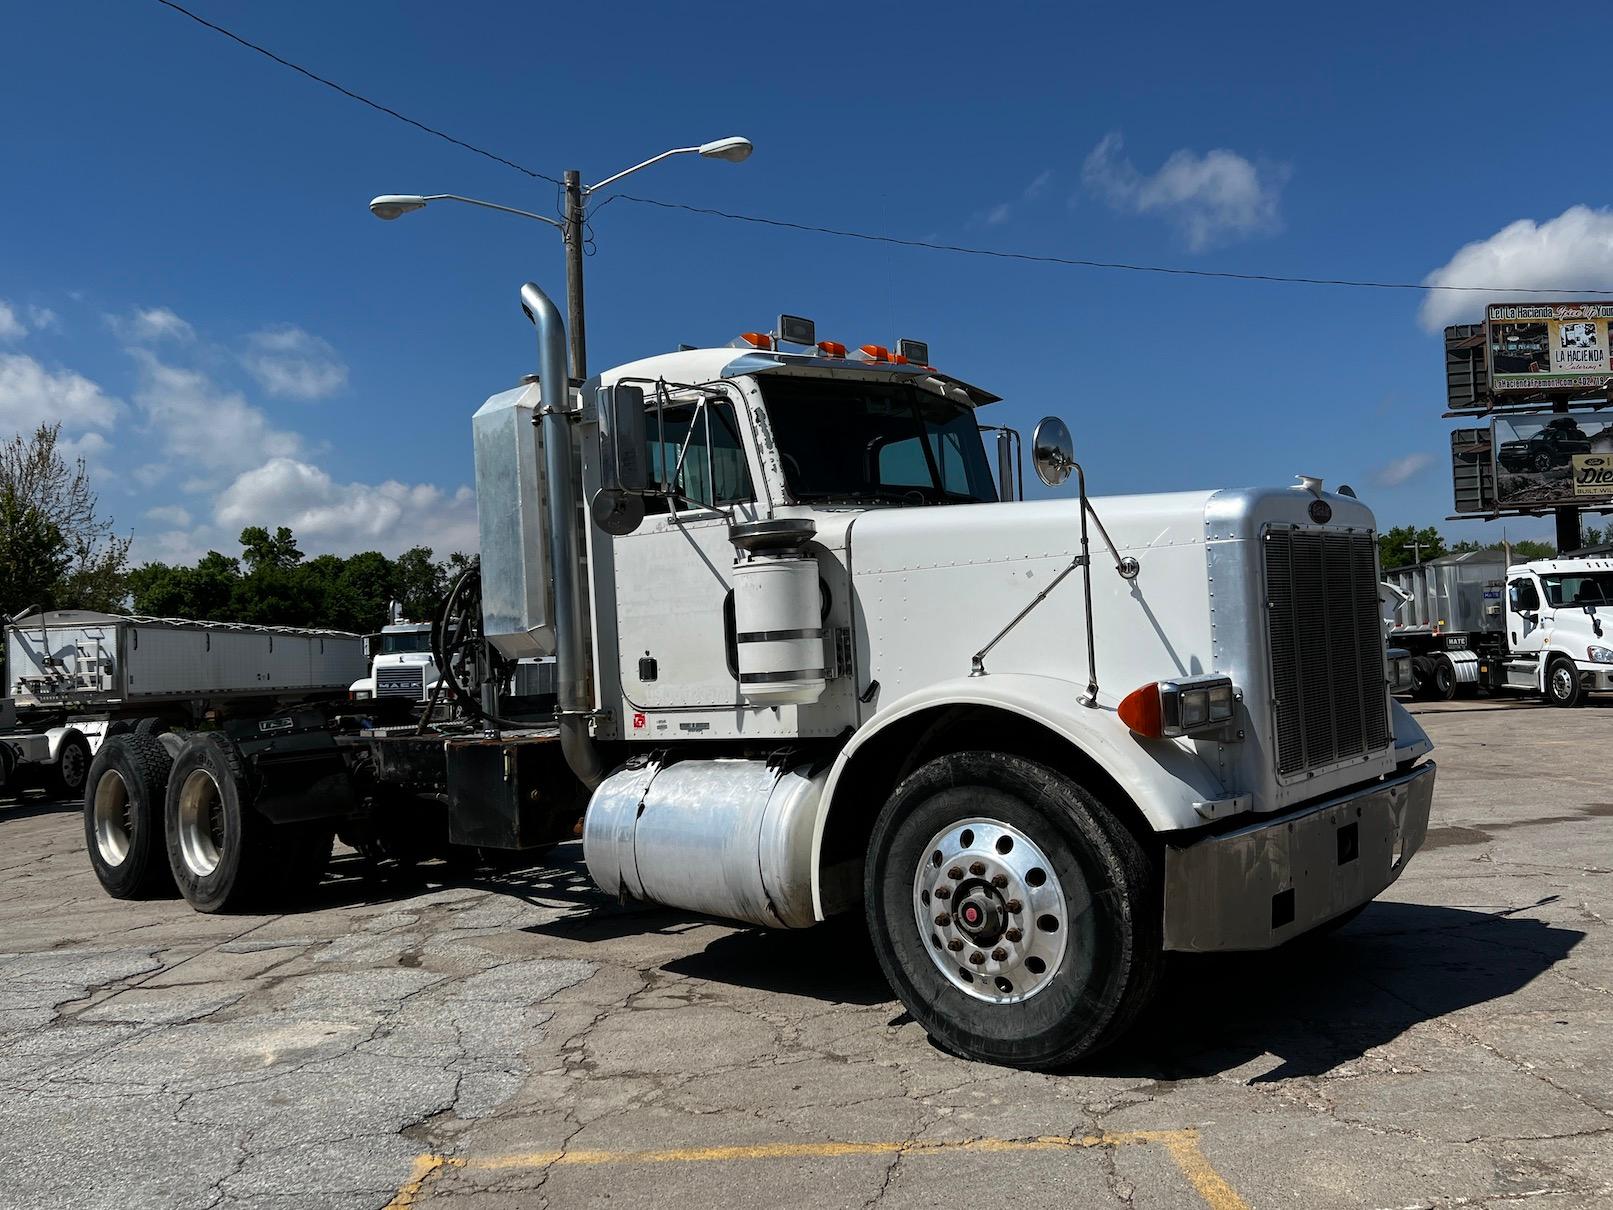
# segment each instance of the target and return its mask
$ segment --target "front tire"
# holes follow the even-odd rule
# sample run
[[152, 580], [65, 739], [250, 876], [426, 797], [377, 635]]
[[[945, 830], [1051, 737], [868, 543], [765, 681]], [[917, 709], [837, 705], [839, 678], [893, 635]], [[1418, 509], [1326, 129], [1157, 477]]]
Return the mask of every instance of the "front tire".
[[1583, 699], [1583, 692], [1577, 668], [1571, 660], [1558, 658], [1548, 666], [1546, 677], [1546, 698], [1551, 705], [1564, 708], [1577, 707]]
[[967, 1058], [1031, 1069], [1061, 1068], [1110, 1043], [1126, 1029], [1152, 994], [1162, 947], [1156, 869], [1139, 843], [1105, 805], [1071, 778], [1036, 762], [992, 751], [945, 755], [925, 765], [897, 787], [874, 824], [865, 870], [865, 909], [874, 948], [888, 980], [911, 1014], [942, 1047]]
[[172, 763], [164, 747], [153, 738], [124, 734], [105, 739], [85, 779], [84, 814], [86, 845], [95, 874], [108, 895], [120, 899], [146, 898], [173, 889], [165, 842], [164, 797]]

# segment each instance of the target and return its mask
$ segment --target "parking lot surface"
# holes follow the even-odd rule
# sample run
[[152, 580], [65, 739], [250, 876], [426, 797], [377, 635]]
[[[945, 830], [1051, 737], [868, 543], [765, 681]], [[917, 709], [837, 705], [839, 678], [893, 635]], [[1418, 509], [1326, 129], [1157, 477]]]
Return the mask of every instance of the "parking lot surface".
[[305, 910], [277, 916], [197, 916], [177, 899], [125, 904], [105, 898], [89, 869], [76, 807], [25, 800], [0, 811], [0, 1207], [392, 1207], [932, 1205], [1215, 1207], [1613, 1206], [1613, 791], [1600, 758], [1613, 738], [1613, 703], [1566, 712], [1522, 703], [1471, 701], [1414, 707], [1437, 743], [1440, 772], [1428, 844], [1385, 897], [1334, 938], [1289, 952], [1176, 960], [1160, 1002], [1125, 1044], [1071, 1074], [1033, 1075], [959, 1061], [935, 1049], [892, 999], [855, 927], [777, 934], [616, 905], [588, 885], [577, 844], [561, 846], [539, 867], [455, 882], [374, 883], [350, 855]]

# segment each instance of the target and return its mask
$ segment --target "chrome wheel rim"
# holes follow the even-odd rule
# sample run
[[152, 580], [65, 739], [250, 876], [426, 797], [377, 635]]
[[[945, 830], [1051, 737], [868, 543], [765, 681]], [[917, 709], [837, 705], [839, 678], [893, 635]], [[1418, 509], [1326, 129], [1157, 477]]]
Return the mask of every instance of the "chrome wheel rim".
[[132, 808], [128, 787], [121, 775], [109, 769], [97, 784], [93, 801], [93, 813], [96, 847], [103, 861], [110, 867], [120, 866], [126, 859], [131, 846], [133, 829]]
[[1559, 663], [1552, 673], [1552, 684], [1555, 695], [1561, 700], [1567, 700], [1572, 696], [1575, 688], [1576, 673], [1563, 664]]
[[211, 774], [204, 769], [195, 769], [187, 776], [180, 789], [177, 815], [181, 857], [190, 873], [199, 878], [204, 878], [212, 874], [220, 863], [224, 840], [224, 809], [220, 788]]
[[933, 962], [948, 982], [971, 997], [992, 1003], [1012, 1003], [1025, 1000], [1045, 989], [1062, 967], [1075, 919], [1091, 904], [1086, 884], [1066, 887], [1043, 851], [1030, 837], [1001, 821], [977, 818], [955, 822], [934, 836], [921, 854], [913, 885], [913, 904], [919, 931]]
[[81, 788], [87, 771], [87, 762], [85, 753], [77, 743], [68, 743], [62, 749], [58, 758], [61, 781], [70, 789]]

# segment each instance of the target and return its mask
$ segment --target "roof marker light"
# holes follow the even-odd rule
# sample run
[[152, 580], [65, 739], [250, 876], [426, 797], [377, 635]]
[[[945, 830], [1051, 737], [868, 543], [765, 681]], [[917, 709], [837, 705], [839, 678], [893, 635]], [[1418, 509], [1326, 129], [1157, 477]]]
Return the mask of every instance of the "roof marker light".
[[731, 341], [729, 347], [740, 348], [752, 348], [765, 351], [773, 351], [775, 347], [772, 336], [766, 333], [748, 332], [739, 335], [735, 340]]
[[856, 354], [857, 359], [870, 362], [890, 362], [890, 351], [884, 346], [873, 344], [867, 344], [859, 347]]
[[817, 343], [818, 352], [824, 357], [842, 359], [847, 357], [847, 349], [843, 343], [831, 341], [821, 341]]

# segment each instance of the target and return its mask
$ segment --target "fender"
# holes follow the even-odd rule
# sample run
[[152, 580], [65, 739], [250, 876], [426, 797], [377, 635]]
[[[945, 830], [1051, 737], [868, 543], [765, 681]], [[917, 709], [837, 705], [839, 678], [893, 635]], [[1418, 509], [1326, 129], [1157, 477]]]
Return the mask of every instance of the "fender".
[[[70, 725], [49, 728], [45, 731], [48, 747], [48, 761], [54, 763], [59, 757], [61, 746], [69, 736], [78, 736], [85, 739], [87, 743], [91, 742], [89, 738], [79, 727]], [[96, 745], [91, 743], [92, 756]]]
[[856, 754], [888, 726], [921, 711], [939, 706], [976, 705], [996, 708], [1030, 719], [1057, 733], [1111, 776], [1158, 833], [1202, 825], [1206, 821], [1194, 806], [1234, 796], [1188, 740], [1139, 740], [1118, 718], [1114, 704], [1101, 701], [1097, 707], [1083, 707], [1076, 699], [1080, 688], [1063, 679], [1016, 673], [995, 674], [979, 677], [965, 676], [932, 684], [880, 709], [856, 732], [834, 761], [818, 804], [812, 844], [813, 907], [818, 919], [825, 919], [821, 858], [823, 835], [843, 775]]

